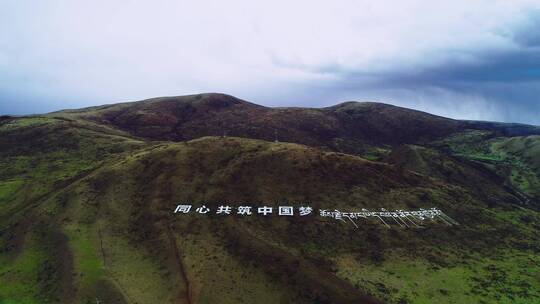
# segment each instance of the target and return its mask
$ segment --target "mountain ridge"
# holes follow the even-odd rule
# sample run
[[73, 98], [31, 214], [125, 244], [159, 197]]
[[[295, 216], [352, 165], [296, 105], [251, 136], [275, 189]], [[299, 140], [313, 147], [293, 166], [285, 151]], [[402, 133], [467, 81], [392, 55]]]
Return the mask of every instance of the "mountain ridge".
[[[405, 143], [415, 144], [433, 140], [467, 128], [476, 129], [489, 129], [495, 132], [504, 133], [508, 126], [455, 120], [434, 115], [428, 113], [385, 104], [369, 102], [346, 102], [323, 108], [284, 107], [274, 108], [257, 105], [229, 95], [212, 93], [172, 97], [151, 98], [141, 101], [46, 114], [50, 117], [78, 118], [118, 128], [137, 136], [157, 140], [168, 140], [179, 141], [192, 139], [203, 136], [217, 136], [226, 135], [293, 142], [339, 150], [348, 153], [362, 153], [367, 145], [389, 145], [393, 146]], [[528, 127], [512, 127], [517, 130], [514, 135], [533, 134], [540, 134], [540, 128]]]
[[[540, 135], [509, 136], [533, 131], [526, 128], [505, 130], [508, 126], [479, 125], [479, 129], [470, 129], [466, 123], [378, 104], [343, 103], [332, 109], [279, 108], [273, 110], [220, 95], [191, 95], [43, 115], [0, 120], [0, 303], [91, 303], [97, 300], [109, 303], [338, 303], [515, 302], [535, 304], [540, 297], [538, 280], [540, 213]], [[423, 228], [390, 227], [356, 219], [356, 224], [318, 217], [318, 209], [346, 211], [412, 209], [437, 207], [460, 224], [452, 226], [426, 221]], [[221, 204], [290, 205], [296, 208], [308, 203], [316, 212], [310, 217], [256, 216], [245, 218], [215, 214], [173, 214], [174, 207], [181, 203], [206, 205], [214, 211]]]

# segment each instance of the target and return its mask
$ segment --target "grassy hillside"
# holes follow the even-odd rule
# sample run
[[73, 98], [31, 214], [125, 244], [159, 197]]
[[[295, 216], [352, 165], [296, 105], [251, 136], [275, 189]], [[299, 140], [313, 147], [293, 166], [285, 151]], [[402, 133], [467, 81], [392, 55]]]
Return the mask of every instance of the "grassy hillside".
[[[511, 138], [493, 130], [461, 130], [460, 122], [374, 104], [348, 103], [325, 109], [269, 109], [224, 96], [222, 100], [213, 96], [187, 97], [190, 101], [162, 99], [54, 113], [45, 116], [3, 119], [0, 123], [0, 303], [162, 303], [538, 303], [540, 296], [540, 239], [538, 235], [540, 218], [535, 206], [538, 177], [538, 136], [522, 134]], [[304, 217], [172, 214], [179, 202], [203, 203], [214, 211], [221, 204], [312, 206], [316, 209], [352, 210], [439, 208], [459, 223], [456, 227], [429, 222], [424, 229], [387, 228], [374, 222], [347, 223], [313, 215]], [[218, 136], [224, 128], [213, 119], [226, 120], [233, 133], [244, 137]], [[439, 128], [422, 131], [432, 125], [457, 124], [451, 134]], [[405, 127], [400, 139], [387, 140], [388, 132]], [[280, 132], [280, 142], [273, 142], [274, 125], [290, 132]], [[237, 126], [238, 116], [251, 120]], [[379, 120], [361, 120], [377, 113]]]
[[524, 204], [529, 205], [535, 208], [540, 208], [540, 136], [534, 135], [525, 136], [505, 137], [497, 136], [493, 132], [473, 130], [454, 134], [449, 137], [435, 143], [435, 146], [442, 148], [448, 151], [452, 154], [460, 158], [465, 159], [486, 168], [501, 177], [505, 186], [513, 190], [514, 194], [522, 200]]

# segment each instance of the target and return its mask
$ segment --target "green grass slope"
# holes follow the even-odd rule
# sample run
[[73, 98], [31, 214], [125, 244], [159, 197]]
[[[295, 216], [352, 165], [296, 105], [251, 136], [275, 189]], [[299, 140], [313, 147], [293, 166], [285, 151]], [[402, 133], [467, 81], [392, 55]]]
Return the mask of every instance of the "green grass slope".
[[525, 204], [538, 208], [540, 207], [540, 136], [535, 135], [525, 136], [503, 137], [495, 133], [489, 131], [467, 130], [469, 131], [459, 132], [434, 143], [434, 146], [447, 151], [455, 156], [472, 162], [481, 165], [502, 178], [504, 185], [513, 190], [516, 196], [520, 197]]
[[[0, 245], [0, 303], [140, 303], [461, 303], [465, 302], [537, 303], [540, 296], [538, 212], [521, 206], [517, 198], [479, 169], [471, 170], [468, 164], [426, 148], [413, 148], [411, 167], [400, 165], [394, 154], [392, 163], [373, 162], [357, 156], [327, 151], [294, 143], [280, 143], [237, 137], [204, 137], [179, 143], [147, 141], [106, 125], [55, 114], [57, 119], [49, 116], [3, 120], [0, 126]], [[314, 209], [411, 209], [437, 207], [459, 222], [459, 226], [429, 225], [424, 229], [385, 228], [380, 224], [366, 223], [357, 228], [350, 224], [318, 217], [252, 217], [172, 214], [178, 202], [204, 203], [213, 209], [224, 202], [299, 206], [308, 202]], [[501, 142], [506, 151], [524, 154], [519, 145]], [[462, 182], [463, 176], [468, 176], [472, 182]]]
[[[349, 102], [322, 109], [262, 107], [224, 94], [201, 94], [56, 112], [47, 115], [17, 118], [0, 116], [0, 303], [279, 303], [538, 303], [540, 299], [539, 255], [540, 139], [536, 126], [458, 121], [382, 104]], [[318, 209], [358, 210], [362, 208], [411, 209], [438, 207], [461, 224], [453, 227], [432, 223], [421, 229], [388, 228], [368, 221], [359, 225], [317, 217], [185, 215], [171, 213], [180, 202], [202, 203], [214, 210], [221, 204], [313, 206], [317, 214]]]
[[[125, 136], [120, 132], [89, 124], [78, 124], [69, 121], [42, 117], [4, 119], [0, 124], [0, 238], [2, 246], [0, 250], [0, 303], [21, 303], [68, 302], [74, 290], [64, 287], [65, 282], [73, 281], [70, 265], [74, 257], [68, 246], [69, 235], [59, 230], [49, 217], [39, 212], [42, 204], [82, 178], [90, 174], [102, 165], [105, 160], [109, 161], [115, 157], [147, 145], [142, 142]], [[61, 206], [66, 203], [65, 197], [60, 197], [57, 203]]]

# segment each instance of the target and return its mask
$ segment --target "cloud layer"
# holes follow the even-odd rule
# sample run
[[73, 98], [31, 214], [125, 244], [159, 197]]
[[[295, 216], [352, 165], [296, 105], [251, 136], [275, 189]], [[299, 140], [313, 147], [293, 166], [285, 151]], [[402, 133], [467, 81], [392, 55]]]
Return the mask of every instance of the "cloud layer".
[[26, 114], [167, 95], [179, 95], [203, 92], [224, 92], [255, 102], [272, 106], [324, 106], [347, 100], [373, 100], [411, 107], [454, 118], [508, 121], [540, 124], [540, 1], [530, 1], [389, 1], [226, 1], [53, 1], [0, 0], [0, 113]]

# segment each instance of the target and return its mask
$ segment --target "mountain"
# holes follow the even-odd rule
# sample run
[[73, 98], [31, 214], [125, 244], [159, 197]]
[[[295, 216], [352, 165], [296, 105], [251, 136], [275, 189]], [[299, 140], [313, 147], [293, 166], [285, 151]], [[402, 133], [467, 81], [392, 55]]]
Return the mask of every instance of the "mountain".
[[[325, 108], [268, 108], [222, 94], [201, 94], [188, 96], [160, 98], [23, 117], [1, 117], [0, 128], [0, 303], [217, 303], [537, 303], [540, 298], [540, 236], [540, 128], [534, 126], [455, 120], [385, 104], [348, 102]], [[397, 210], [413, 210], [438, 208], [459, 224], [426, 223], [424, 228], [389, 227], [370, 221], [340, 221], [319, 216], [319, 210]], [[314, 213], [308, 216], [252, 216], [172, 213], [180, 203], [203, 204], [213, 211], [222, 205], [312, 206]]]
[[313, 146], [327, 146], [333, 148], [339, 148], [338, 140], [360, 145], [364, 143], [383, 144], [416, 143], [441, 137], [465, 128], [467, 123], [384, 104], [366, 102], [362, 103], [348, 102], [331, 107], [319, 109], [309, 108], [268, 108], [251, 103], [223, 94], [200, 94], [188, 96], [156, 98], [137, 102], [52, 113], [52, 117], [78, 118], [124, 130], [136, 136], [158, 140], [169, 140], [176, 141], [193, 139], [203, 136], [220, 136], [224, 133], [230, 136], [247, 137], [274, 141], [276, 134], [281, 141], [295, 142]]

